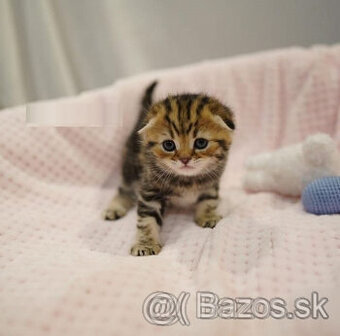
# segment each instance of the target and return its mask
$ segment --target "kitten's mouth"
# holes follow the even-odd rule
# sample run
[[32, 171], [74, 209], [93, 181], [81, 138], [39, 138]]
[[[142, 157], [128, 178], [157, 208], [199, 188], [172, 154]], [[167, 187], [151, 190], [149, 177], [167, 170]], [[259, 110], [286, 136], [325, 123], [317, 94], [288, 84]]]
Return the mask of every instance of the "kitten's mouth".
[[192, 166], [186, 165], [184, 165], [179, 168], [182, 170], [187, 170], [194, 169], [194, 167]]

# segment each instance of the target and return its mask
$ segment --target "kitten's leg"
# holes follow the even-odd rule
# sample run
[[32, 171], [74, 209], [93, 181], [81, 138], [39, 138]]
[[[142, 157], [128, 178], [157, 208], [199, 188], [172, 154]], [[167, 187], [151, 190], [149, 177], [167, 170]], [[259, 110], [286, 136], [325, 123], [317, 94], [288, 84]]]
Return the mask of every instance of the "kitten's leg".
[[135, 256], [154, 255], [158, 254], [162, 247], [160, 241], [160, 236], [159, 234], [162, 223], [162, 218], [164, 213], [165, 203], [164, 199], [157, 194], [153, 194], [152, 192], [144, 192], [141, 193], [138, 203], [138, 207], [137, 211], [138, 215], [136, 241], [131, 250], [131, 254]]
[[114, 197], [106, 210], [104, 211], [103, 216], [105, 220], [116, 220], [126, 215], [127, 212], [134, 206], [136, 199], [135, 193], [132, 186], [123, 185], [118, 189], [118, 193]]
[[198, 198], [196, 203], [195, 216], [195, 222], [200, 226], [204, 228], [214, 228], [215, 226], [222, 217], [217, 213], [217, 208], [219, 201], [218, 192], [218, 188], [219, 187], [215, 186], [203, 192]]

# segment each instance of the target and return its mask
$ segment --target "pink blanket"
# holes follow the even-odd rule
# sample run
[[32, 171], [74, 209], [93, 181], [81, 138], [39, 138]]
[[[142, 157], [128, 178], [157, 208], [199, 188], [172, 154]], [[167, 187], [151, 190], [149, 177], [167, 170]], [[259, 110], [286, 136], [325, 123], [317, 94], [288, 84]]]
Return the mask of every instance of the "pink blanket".
[[[196, 65], [144, 75], [120, 81], [110, 87], [67, 99], [61, 99], [45, 103], [45, 109], [61, 109], [65, 101], [81, 113], [84, 105], [97, 109], [98, 113], [111, 112], [117, 126], [102, 128], [30, 128], [25, 126], [25, 106], [0, 111], [0, 335], [140, 335], [151, 335], [157, 332], [165, 335], [336, 335], [339, 331], [340, 216], [315, 216], [304, 212], [299, 199], [291, 199], [268, 193], [248, 194], [241, 187], [243, 160], [250, 155], [300, 141], [308, 135], [317, 132], [329, 133], [340, 144], [340, 46], [311, 48], [307, 50], [295, 48], [223, 60], [204, 62]], [[164, 248], [158, 256], [136, 258], [129, 255], [129, 249], [134, 237], [136, 218], [135, 210], [117, 222], [104, 222], [100, 216], [113, 194], [119, 180], [119, 169], [123, 144], [136, 119], [143, 90], [156, 77], [160, 83], [156, 90], [156, 99], [175, 92], [203, 92], [214, 95], [233, 108], [236, 114], [237, 130], [227, 169], [221, 185], [225, 218], [212, 230], [199, 228], [194, 223], [190, 211], [171, 212], [166, 218], [162, 233]], [[324, 306], [330, 318], [308, 319], [221, 319], [206, 320], [197, 318], [196, 291], [211, 291], [221, 297], [284, 298], [289, 306], [294, 304], [294, 299], [303, 296], [309, 298], [314, 290], [330, 301]], [[188, 292], [187, 313], [190, 326], [182, 326], [179, 321], [171, 326], [154, 326], [143, 317], [142, 311], [144, 299], [154, 291], [164, 291], [179, 296], [180, 292]]]

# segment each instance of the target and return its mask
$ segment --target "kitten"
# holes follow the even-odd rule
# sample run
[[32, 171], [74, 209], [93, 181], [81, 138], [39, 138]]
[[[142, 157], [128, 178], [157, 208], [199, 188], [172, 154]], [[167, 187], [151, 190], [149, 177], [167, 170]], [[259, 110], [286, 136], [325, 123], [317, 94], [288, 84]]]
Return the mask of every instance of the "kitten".
[[213, 228], [222, 217], [217, 213], [219, 180], [226, 164], [229, 149], [232, 142], [232, 133], [235, 128], [233, 114], [229, 109], [214, 98], [199, 94], [186, 94], [170, 96], [163, 100], [152, 104], [152, 94], [157, 82], [153, 82], [147, 89], [142, 102], [142, 110], [133, 131], [128, 139], [122, 169], [123, 181], [117, 193], [104, 214], [106, 220], [115, 220], [121, 218], [137, 203], [137, 210], [138, 216], [136, 241], [131, 250], [131, 255], [138, 256], [158, 254], [162, 248], [159, 233], [162, 224], [165, 208], [169, 203], [182, 202], [191, 197], [195, 204], [195, 223], [204, 228]]

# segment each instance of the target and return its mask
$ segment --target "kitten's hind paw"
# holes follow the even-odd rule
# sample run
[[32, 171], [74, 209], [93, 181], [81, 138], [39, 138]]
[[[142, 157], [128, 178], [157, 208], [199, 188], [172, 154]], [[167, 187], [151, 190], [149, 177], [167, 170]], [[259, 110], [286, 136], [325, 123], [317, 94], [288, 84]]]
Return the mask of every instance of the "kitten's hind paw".
[[115, 206], [116, 205], [112, 205], [105, 210], [102, 215], [103, 219], [111, 221], [117, 220], [125, 216], [128, 210], [129, 209], [127, 209], [123, 207], [118, 204]]
[[125, 216], [129, 210], [133, 207], [134, 203], [133, 199], [129, 197], [118, 195], [116, 195], [111, 202], [108, 207], [103, 213], [102, 215], [103, 219], [114, 221], [112, 220], [117, 220]]
[[157, 243], [147, 244], [136, 243], [136, 244], [132, 246], [130, 253], [134, 256], [140, 256], [157, 255], [161, 250], [161, 245]]
[[214, 228], [218, 222], [222, 219], [222, 216], [221, 216], [217, 214], [208, 214], [196, 219], [195, 220], [195, 221], [197, 225], [203, 228]]
[[117, 220], [124, 216], [126, 214], [126, 210], [125, 212], [109, 208], [104, 211], [102, 216], [104, 220], [112, 221]]

